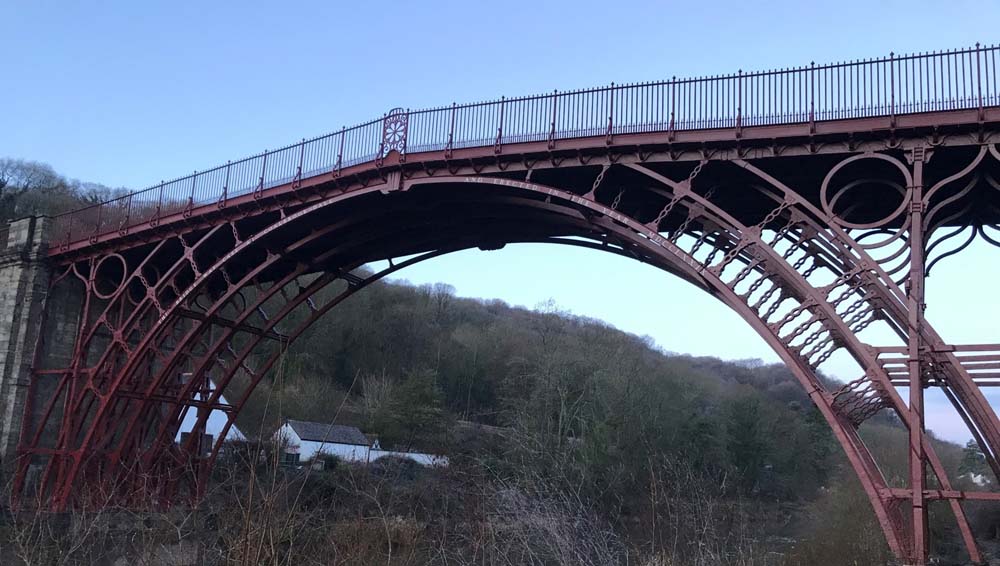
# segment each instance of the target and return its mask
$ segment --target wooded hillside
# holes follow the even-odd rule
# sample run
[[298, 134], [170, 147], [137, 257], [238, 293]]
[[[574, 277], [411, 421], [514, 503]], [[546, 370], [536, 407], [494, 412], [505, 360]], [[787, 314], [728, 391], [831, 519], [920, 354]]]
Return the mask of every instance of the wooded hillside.
[[[550, 302], [528, 311], [496, 300], [459, 299], [449, 285], [420, 286], [381, 282], [359, 293], [321, 320], [289, 350], [284, 366], [260, 386], [240, 421], [245, 431], [273, 426], [282, 415], [309, 420], [351, 422], [399, 447], [434, 447], [467, 457], [465, 465], [516, 482], [569, 494], [638, 553], [693, 558], [696, 548], [665, 548], [666, 540], [696, 536], [697, 523], [712, 524], [710, 542], [718, 553], [736, 553], [775, 551], [792, 563], [831, 564], [821, 559], [839, 543], [839, 554], [878, 561], [888, 557], [875, 517], [824, 421], [785, 366], [750, 360], [736, 362], [668, 353], [647, 338], [628, 334], [596, 320], [574, 316]], [[881, 413], [864, 425], [863, 433], [874, 445], [878, 461], [895, 485], [906, 485], [906, 434], [891, 415]], [[502, 443], [481, 443], [457, 421], [470, 421], [507, 430]], [[937, 449], [956, 478], [963, 454], [958, 446], [940, 442]], [[943, 533], [940, 556], [959, 556], [954, 533]], [[977, 515], [979, 529], [990, 529], [988, 517]], [[685, 324], [665, 313], [664, 324]]]

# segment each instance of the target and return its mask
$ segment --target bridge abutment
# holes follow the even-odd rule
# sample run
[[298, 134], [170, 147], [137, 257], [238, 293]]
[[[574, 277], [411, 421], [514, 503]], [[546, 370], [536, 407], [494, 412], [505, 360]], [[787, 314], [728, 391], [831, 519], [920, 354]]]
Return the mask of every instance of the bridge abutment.
[[46, 258], [50, 221], [48, 217], [30, 217], [10, 223], [6, 239], [0, 239], [0, 299], [0, 464], [5, 472], [11, 471], [20, 435], [35, 358], [42, 336], [42, 317], [49, 289], [50, 269]]

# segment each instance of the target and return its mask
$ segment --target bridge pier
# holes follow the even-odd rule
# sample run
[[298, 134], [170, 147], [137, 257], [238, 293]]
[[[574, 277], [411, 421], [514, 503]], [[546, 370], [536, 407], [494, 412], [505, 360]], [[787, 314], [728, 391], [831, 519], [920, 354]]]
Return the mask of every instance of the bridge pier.
[[12, 469], [22, 426], [35, 359], [42, 336], [42, 317], [49, 289], [50, 271], [46, 257], [48, 247], [50, 219], [46, 217], [29, 217], [11, 223], [5, 238], [0, 238], [0, 325], [0, 462], [5, 478]]

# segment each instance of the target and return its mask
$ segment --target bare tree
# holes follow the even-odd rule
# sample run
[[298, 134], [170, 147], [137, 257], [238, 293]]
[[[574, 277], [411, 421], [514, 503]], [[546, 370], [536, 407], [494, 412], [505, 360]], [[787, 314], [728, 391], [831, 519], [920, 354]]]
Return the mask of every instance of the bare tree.
[[11, 219], [32, 211], [18, 210], [24, 206], [23, 200], [30, 193], [50, 193], [67, 189], [67, 184], [64, 178], [58, 175], [51, 166], [38, 162], [7, 158], [0, 158], [0, 219]]

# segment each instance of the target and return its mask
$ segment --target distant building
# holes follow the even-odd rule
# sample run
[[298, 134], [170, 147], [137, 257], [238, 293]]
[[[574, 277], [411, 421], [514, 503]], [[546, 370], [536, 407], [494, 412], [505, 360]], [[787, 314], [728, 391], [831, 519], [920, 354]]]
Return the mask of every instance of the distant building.
[[384, 450], [380, 447], [379, 441], [375, 440], [369, 452], [369, 461], [374, 461], [384, 457], [395, 457], [408, 459], [425, 466], [437, 466], [444, 467], [448, 466], [449, 461], [446, 456], [434, 454], [417, 452]]
[[983, 474], [979, 474], [970, 471], [966, 473], [959, 476], [959, 478], [967, 479], [979, 487], [983, 487], [987, 486], [991, 483], [990, 479], [987, 475]]
[[312, 460], [319, 453], [336, 456], [346, 461], [368, 461], [368, 453], [370, 449], [367, 438], [357, 427], [341, 425], [327, 424], [287, 419], [276, 433], [284, 443], [284, 463], [291, 464]]
[[[206, 454], [210, 452], [214, 444], [215, 439], [219, 438], [228, 420], [228, 415], [224, 411], [213, 409], [208, 415], [200, 443], [202, 448], [198, 451]], [[197, 423], [199, 410], [191, 406], [186, 412], [175, 437], [175, 442], [180, 443], [185, 442]], [[226, 441], [245, 441], [246, 437], [234, 423], [228, 430], [226, 434]], [[195, 394], [198, 401], [209, 401], [209, 391], [215, 390], [215, 384], [209, 380], [207, 389]], [[221, 394], [217, 402], [222, 405], [228, 404], [225, 398]], [[180, 374], [183, 380], [190, 380], [190, 373]]]
[[368, 437], [359, 429], [353, 426], [328, 424], [287, 419], [275, 435], [284, 442], [283, 463], [293, 465], [313, 460], [319, 454], [332, 455], [349, 462], [371, 462], [384, 457], [391, 456], [405, 458], [426, 466], [448, 466], [448, 459], [444, 456], [424, 453], [382, 450], [377, 439]]

